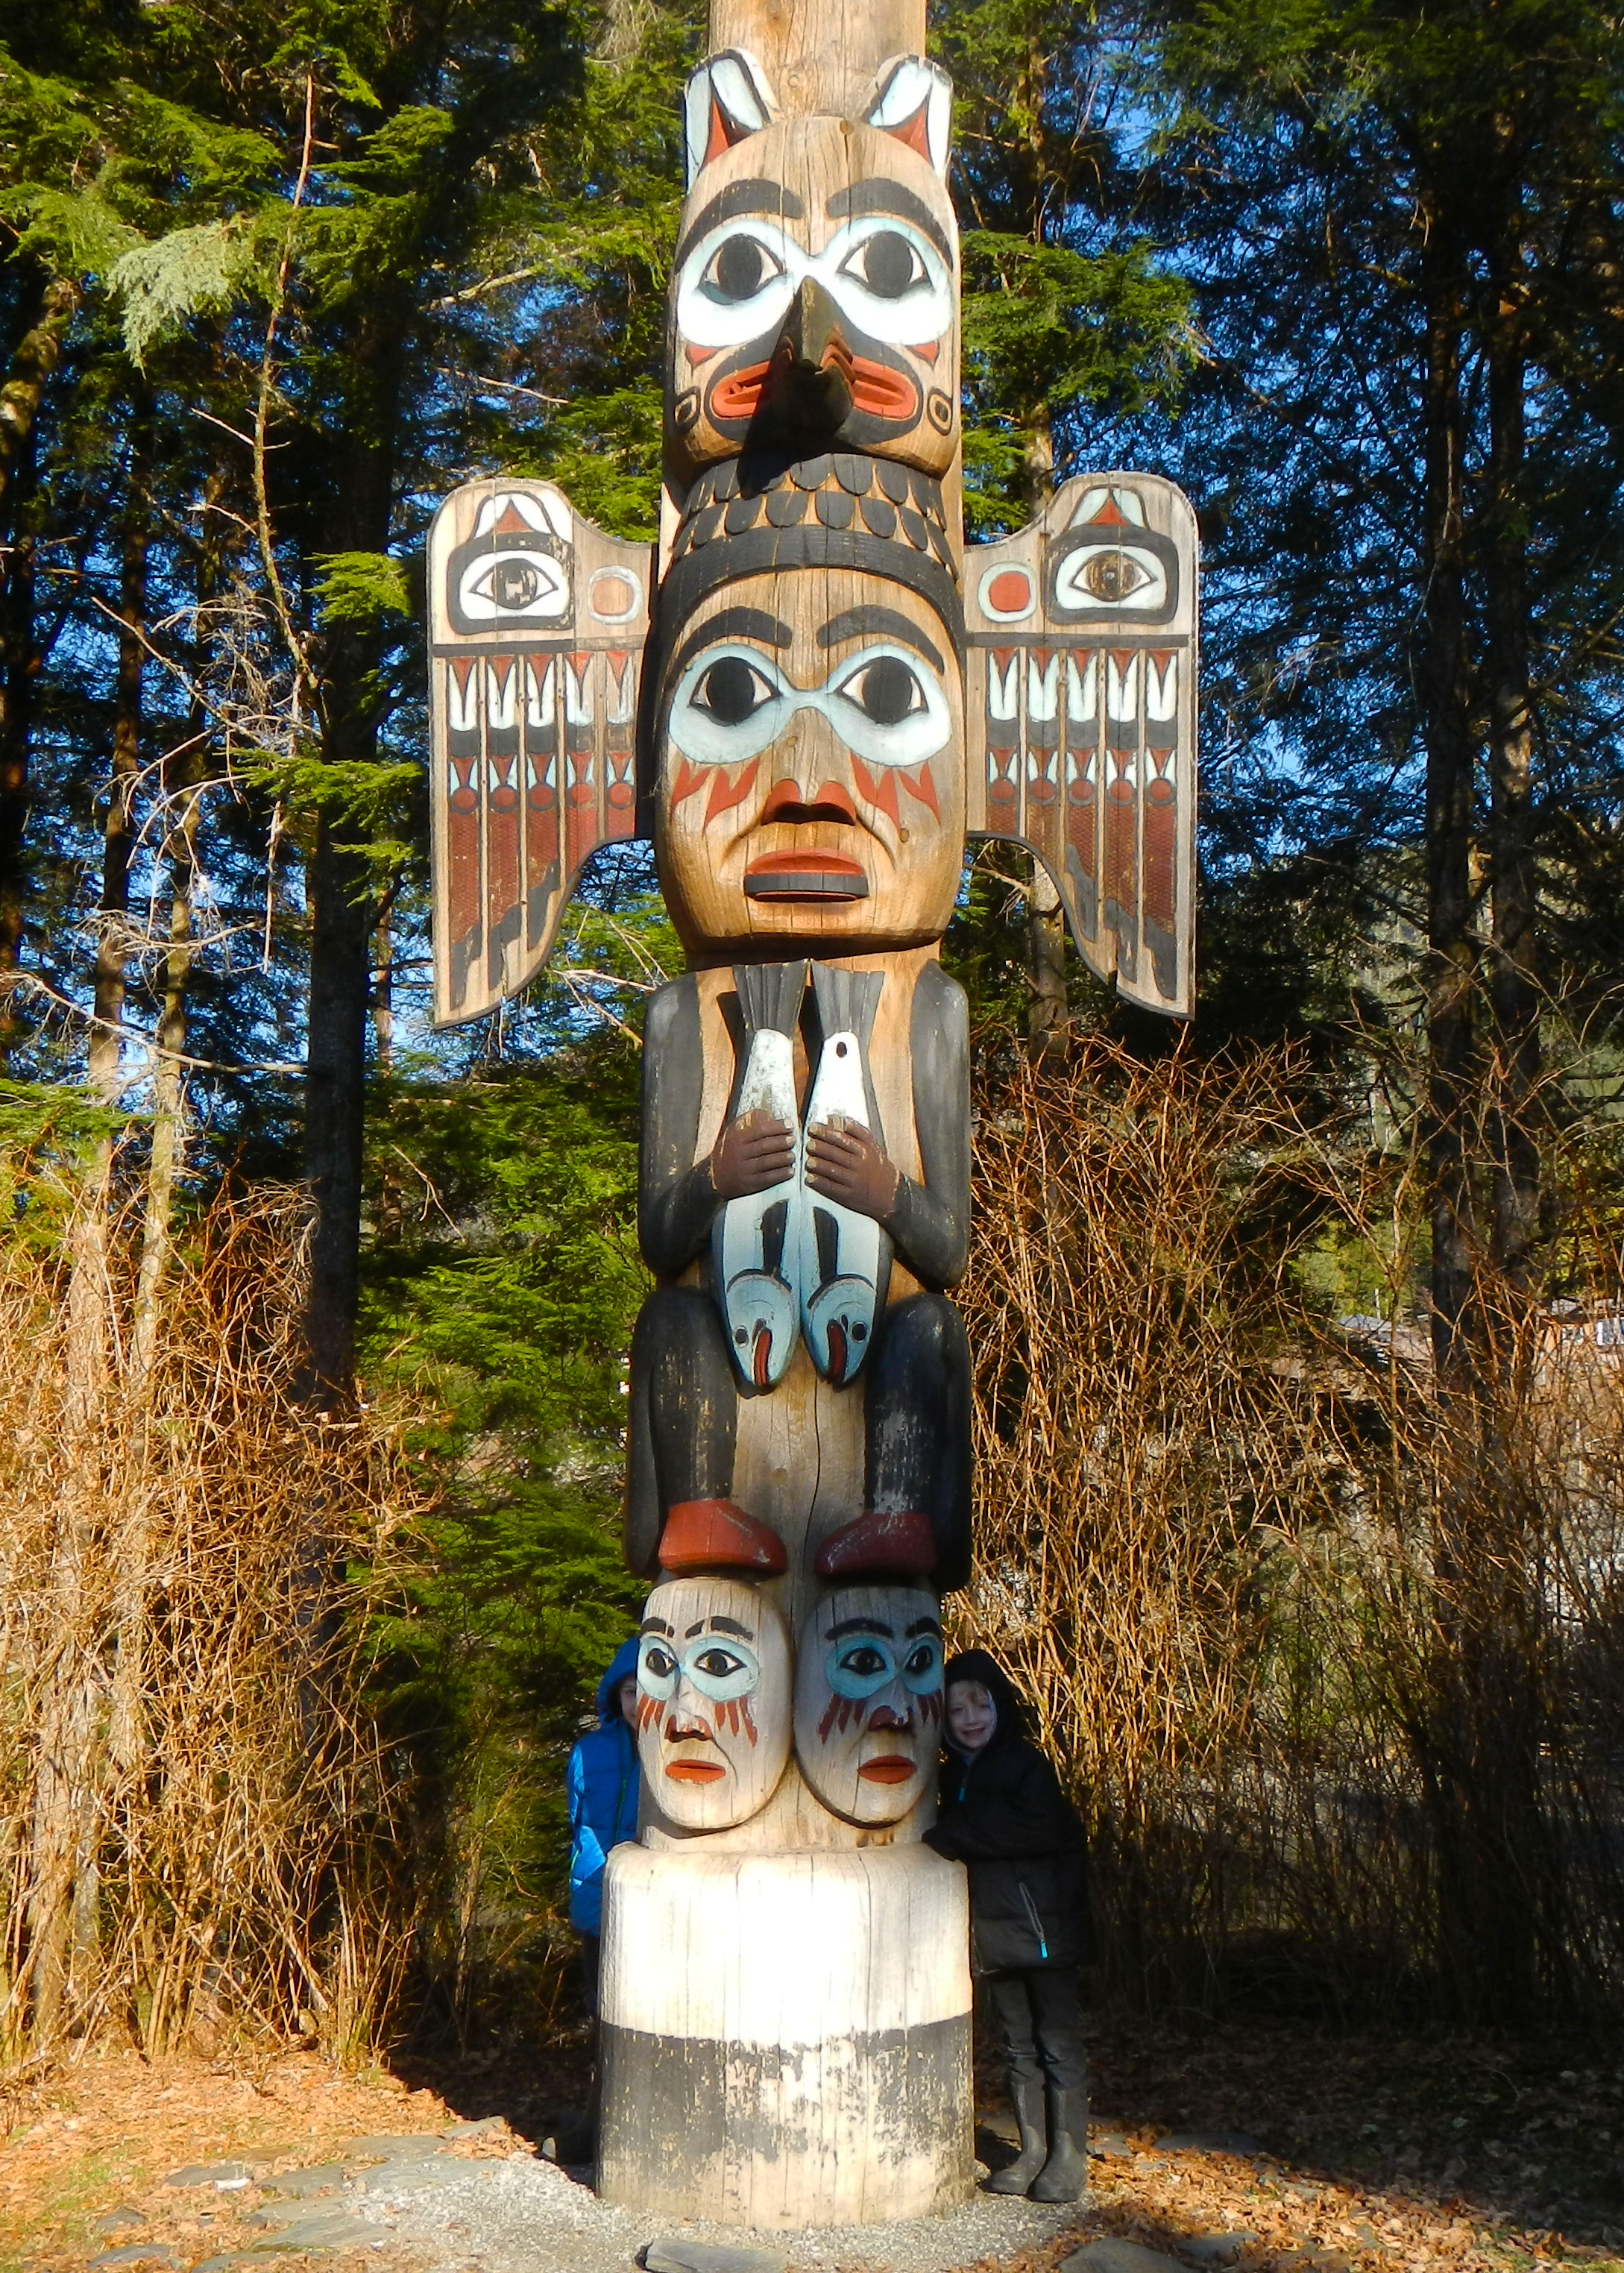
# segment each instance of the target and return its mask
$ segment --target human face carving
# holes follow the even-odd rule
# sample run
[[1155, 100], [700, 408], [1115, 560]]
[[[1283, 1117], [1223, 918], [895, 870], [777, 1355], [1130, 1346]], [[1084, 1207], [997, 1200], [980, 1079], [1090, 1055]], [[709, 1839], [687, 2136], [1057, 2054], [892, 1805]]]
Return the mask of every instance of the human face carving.
[[682, 476], [752, 446], [846, 446], [897, 459], [939, 476], [954, 461], [958, 447], [958, 258], [956, 229], [948, 193], [928, 159], [883, 131], [833, 120], [799, 118], [757, 132], [705, 167], [685, 206], [669, 309], [668, 335], [672, 376], [669, 433], [674, 461]]
[[941, 1728], [943, 1649], [936, 1597], [923, 1588], [860, 1585], [837, 1590], [814, 1609], [804, 1628], [796, 1684], [795, 1742], [802, 1773], [816, 1796], [838, 1814], [864, 1826], [897, 1822], [917, 1804], [935, 1768]]
[[844, 570], [765, 574], [720, 588], [695, 609], [666, 669], [658, 731], [662, 766], [655, 841], [667, 896], [691, 951], [807, 940], [831, 952], [926, 943], [945, 931], [959, 882], [963, 841], [962, 687], [950, 630], [920, 597], [875, 575]]
[[640, 1643], [636, 1729], [640, 1764], [647, 1791], [662, 1815], [685, 1829], [716, 1830], [733, 1827], [760, 1811], [782, 1777], [790, 1742], [790, 1645], [782, 1618], [770, 1601], [743, 1581], [718, 1577], [672, 1580], [655, 1588], [647, 1599]]

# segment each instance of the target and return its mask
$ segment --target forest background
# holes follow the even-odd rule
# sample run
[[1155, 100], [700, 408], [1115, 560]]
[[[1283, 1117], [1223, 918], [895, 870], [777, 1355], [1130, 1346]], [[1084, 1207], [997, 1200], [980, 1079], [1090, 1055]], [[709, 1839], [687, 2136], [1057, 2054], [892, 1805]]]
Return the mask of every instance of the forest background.
[[[548, 979], [495, 1019], [436, 1038], [427, 1025], [423, 533], [447, 489], [497, 468], [550, 476], [609, 530], [654, 533], [663, 291], [681, 190], [676, 96], [703, 37], [693, 4], [503, 5], [487, 0], [11, 0], [0, 56], [0, 1121], [7, 1369], [0, 1403], [0, 2052], [15, 2063], [110, 2026], [152, 2049], [262, 2029], [354, 2057], [400, 2035], [533, 2036], [561, 2010], [562, 1758], [635, 1601], [615, 1548], [626, 1341], [642, 1285], [632, 1229], [640, 1005], [678, 958], [642, 852], [599, 855]], [[978, 1232], [965, 1304], [977, 1354], [981, 1574], [955, 1615], [1019, 1666], [1092, 1819], [1105, 1998], [1125, 2005], [1615, 2022], [1624, 1933], [1619, 1047], [1624, 244], [1624, 42], [1616, 14], [1583, 0], [1171, 0], [1158, 7], [939, 0], [932, 35], [957, 86], [969, 534], [1017, 526], [1051, 479], [1118, 463], [1169, 473], [1196, 502], [1205, 549], [1201, 1005], [1187, 1031], [1133, 1015], [1067, 962], [1051, 897], [1007, 851], [973, 861], [946, 953], [976, 1008]]]

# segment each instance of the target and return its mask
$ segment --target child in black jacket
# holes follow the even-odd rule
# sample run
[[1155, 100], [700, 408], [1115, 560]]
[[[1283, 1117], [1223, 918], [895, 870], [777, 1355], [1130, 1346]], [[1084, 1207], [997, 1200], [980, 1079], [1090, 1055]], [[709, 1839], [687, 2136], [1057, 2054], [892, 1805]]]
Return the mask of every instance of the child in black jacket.
[[1079, 2001], [1078, 1968], [1089, 1954], [1086, 1835], [1051, 1763], [1024, 1735], [1025, 1707], [1012, 1683], [991, 1654], [974, 1649], [952, 1657], [945, 1668], [947, 1758], [941, 1775], [939, 1822], [924, 1836], [937, 1851], [968, 1865], [975, 1962], [1004, 2041], [1022, 2148], [1016, 2161], [991, 2179], [991, 2190], [1052, 2202], [1078, 2201], [1086, 2192], [1087, 2076]]

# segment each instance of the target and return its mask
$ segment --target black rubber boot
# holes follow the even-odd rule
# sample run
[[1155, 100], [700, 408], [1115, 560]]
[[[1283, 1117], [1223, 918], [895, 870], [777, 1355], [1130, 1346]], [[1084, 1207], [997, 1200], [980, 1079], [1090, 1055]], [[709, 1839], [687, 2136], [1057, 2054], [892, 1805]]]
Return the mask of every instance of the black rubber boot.
[[988, 2191], [1002, 2194], [1026, 2196], [1044, 2164], [1048, 2151], [1044, 2082], [1039, 2078], [1011, 2078], [1011, 2096], [1020, 2131], [1021, 2150], [1015, 2161], [992, 2175], [988, 2183]]
[[1077, 2202], [1085, 2198], [1088, 2191], [1087, 2136], [1087, 2092], [1056, 2089], [1049, 2093], [1049, 2155], [1041, 2171], [1027, 2190], [1031, 2200], [1051, 2203]]

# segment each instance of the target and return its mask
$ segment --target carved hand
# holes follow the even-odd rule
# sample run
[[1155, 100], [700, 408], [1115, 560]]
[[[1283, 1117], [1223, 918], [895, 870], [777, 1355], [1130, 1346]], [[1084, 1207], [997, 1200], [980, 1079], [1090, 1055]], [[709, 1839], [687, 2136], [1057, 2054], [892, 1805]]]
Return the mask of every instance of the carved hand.
[[709, 1159], [711, 1180], [719, 1197], [727, 1201], [757, 1193], [786, 1180], [792, 1172], [794, 1158], [793, 1134], [787, 1123], [758, 1109], [729, 1124], [717, 1143]]
[[894, 1206], [901, 1174], [867, 1129], [840, 1115], [834, 1120], [816, 1126], [807, 1133], [806, 1180], [816, 1192], [854, 1212], [883, 1222]]

